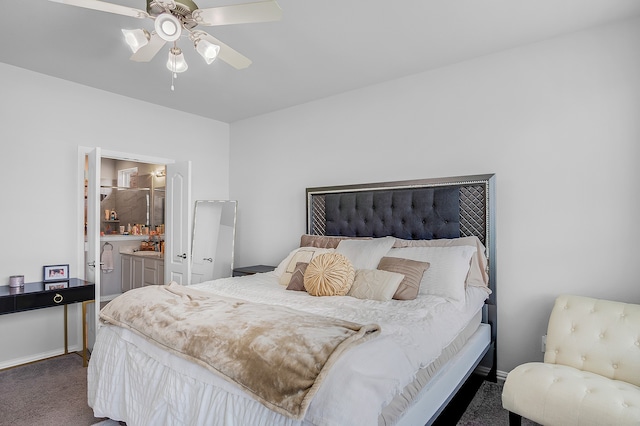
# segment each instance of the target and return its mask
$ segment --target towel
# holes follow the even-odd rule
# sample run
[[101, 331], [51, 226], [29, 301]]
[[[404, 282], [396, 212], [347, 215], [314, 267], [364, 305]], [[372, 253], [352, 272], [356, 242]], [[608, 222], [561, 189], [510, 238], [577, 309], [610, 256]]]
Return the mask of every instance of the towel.
[[105, 245], [102, 252], [101, 259], [101, 268], [103, 272], [108, 273], [112, 272], [114, 268], [113, 253], [113, 247], [110, 245]]

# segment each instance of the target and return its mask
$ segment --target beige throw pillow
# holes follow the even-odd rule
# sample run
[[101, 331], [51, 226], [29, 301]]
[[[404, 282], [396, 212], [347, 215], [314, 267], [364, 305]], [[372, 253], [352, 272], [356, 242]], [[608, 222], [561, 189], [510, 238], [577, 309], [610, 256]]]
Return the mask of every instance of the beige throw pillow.
[[297, 264], [298, 262], [308, 263], [316, 256], [323, 253], [333, 252], [335, 249], [327, 249], [308, 247], [301, 247], [293, 250], [278, 266], [274, 272], [279, 276], [279, 283], [284, 286], [288, 286]]
[[354, 282], [347, 295], [355, 298], [382, 301], [390, 301], [404, 278], [403, 274], [381, 270], [356, 270]]
[[377, 269], [402, 274], [404, 278], [393, 295], [393, 299], [400, 300], [412, 300], [416, 298], [419, 292], [421, 281], [424, 273], [429, 267], [429, 263], [408, 259], [389, 257], [382, 257]]
[[348, 258], [336, 252], [320, 254], [312, 259], [306, 269], [304, 276], [304, 286], [308, 293], [314, 296], [344, 296], [350, 289], [353, 283], [355, 274], [355, 270]]

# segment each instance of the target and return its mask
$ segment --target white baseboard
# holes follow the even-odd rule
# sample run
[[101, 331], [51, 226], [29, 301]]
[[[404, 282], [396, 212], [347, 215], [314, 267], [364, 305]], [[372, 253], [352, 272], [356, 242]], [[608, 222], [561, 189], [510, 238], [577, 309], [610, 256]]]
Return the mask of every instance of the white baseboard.
[[[64, 349], [54, 350], [31, 355], [27, 356], [4, 361], [0, 363], [0, 370], [8, 368], [14, 367], [33, 362], [42, 360], [53, 357], [59, 356], [64, 354]], [[74, 352], [82, 351], [82, 347], [78, 345], [69, 346], [68, 350], [70, 354]]]

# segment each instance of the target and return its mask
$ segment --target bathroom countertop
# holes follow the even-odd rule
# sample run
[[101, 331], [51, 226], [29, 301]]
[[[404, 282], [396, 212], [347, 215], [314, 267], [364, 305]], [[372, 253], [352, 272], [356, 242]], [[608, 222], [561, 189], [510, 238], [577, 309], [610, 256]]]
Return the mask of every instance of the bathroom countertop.
[[135, 241], [146, 240], [154, 236], [144, 235], [128, 235], [112, 234], [108, 234], [110, 235], [105, 235], [100, 237], [100, 241], [126, 241], [131, 240]]
[[123, 254], [135, 256], [140, 257], [145, 257], [155, 259], [161, 259], [161, 261], [164, 257], [164, 253], [160, 252], [152, 251], [134, 251], [126, 249], [125, 250], [121, 250], [118, 252], [122, 255]]

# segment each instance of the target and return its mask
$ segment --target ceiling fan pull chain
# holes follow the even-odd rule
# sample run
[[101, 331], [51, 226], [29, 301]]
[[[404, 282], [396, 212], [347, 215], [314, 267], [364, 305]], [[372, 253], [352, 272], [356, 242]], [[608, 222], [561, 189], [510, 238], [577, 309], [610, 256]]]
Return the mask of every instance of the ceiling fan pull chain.
[[[173, 71], [171, 71], [171, 91], [175, 91], [174, 83], [174, 79], [177, 78], [177, 73]], [[173, 69], [175, 69], [175, 56], [173, 59]]]

